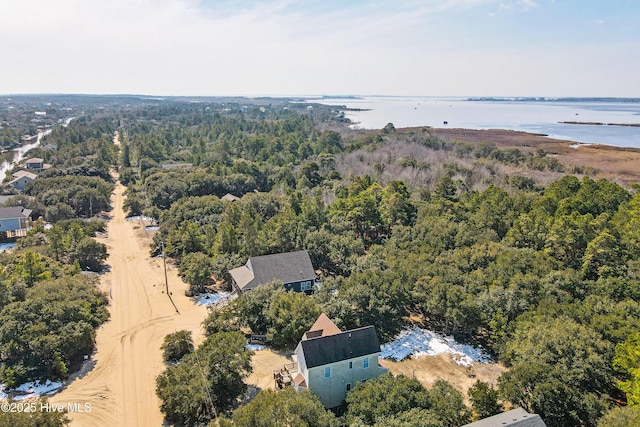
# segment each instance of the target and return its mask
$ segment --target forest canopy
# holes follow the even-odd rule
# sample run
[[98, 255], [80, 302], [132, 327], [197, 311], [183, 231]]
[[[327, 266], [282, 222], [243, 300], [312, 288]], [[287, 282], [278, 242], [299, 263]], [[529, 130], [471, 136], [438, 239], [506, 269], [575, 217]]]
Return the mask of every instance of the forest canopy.
[[[639, 194], [614, 182], [587, 175], [565, 175], [567, 168], [541, 150], [530, 154], [491, 146], [442, 141], [423, 130], [346, 131], [337, 125], [322, 124], [307, 111], [265, 109], [263, 116], [240, 113], [184, 113], [189, 126], [168, 121], [145, 125], [142, 120], [124, 128], [128, 153], [121, 172], [129, 179], [131, 213], [153, 213], [161, 222], [154, 249], [162, 239], [168, 254], [178, 259], [183, 277], [193, 282], [194, 291], [207, 286], [230, 287], [229, 269], [240, 266], [251, 256], [306, 249], [323, 282], [304, 309], [301, 301], [276, 307], [286, 294], [274, 287], [256, 291], [211, 314], [205, 324], [209, 333], [249, 327], [254, 333], [267, 334], [277, 346], [292, 347], [310, 321], [300, 313], [324, 311], [343, 329], [374, 325], [384, 341], [392, 337], [417, 315], [426, 327], [482, 344], [511, 369], [500, 379], [499, 397], [541, 415], [551, 426], [590, 425], [609, 409], [609, 396], [618, 384], [630, 384], [630, 371], [613, 370], [614, 349], [640, 327], [640, 270], [637, 231]], [[545, 171], [558, 178], [552, 182], [540, 182], [531, 171]], [[278, 326], [277, 317], [290, 318], [291, 332]], [[582, 346], [567, 340], [571, 334], [586, 338]], [[179, 168], [161, 168], [166, 162], [186, 162]], [[232, 202], [220, 199], [229, 192], [240, 199]], [[206, 266], [207, 275], [198, 278], [199, 266]], [[517, 169], [517, 173], [503, 172], [502, 165]], [[528, 358], [546, 349], [545, 357]], [[579, 355], [580, 362], [569, 358], [569, 354]]]
[[[291, 348], [321, 311], [343, 329], [373, 325], [384, 342], [412, 322], [486, 347], [507, 369], [495, 390], [501, 401], [540, 414], [549, 426], [593, 426], [635, 416], [640, 381], [637, 332], [640, 328], [640, 189], [603, 178], [596, 169], [563, 165], [552, 152], [499, 147], [490, 141], [479, 144], [441, 140], [428, 129], [397, 129], [391, 123], [381, 130], [355, 130], [344, 126], [340, 107], [271, 100], [126, 101], [131, 104], [91, 108], [65, 126], [57, 126], [44, 140], [58, 149], [33, 151], [53, 166], [10, 202], [27, 206], [54, 226], [48, 230], [39, 227], [23, 240], [15, 254], [0, 256], [0, 348], [1, 378], [4, 383], [55, 376], [63, 379], [82, 353], [92, 350], [94, 329], [106, 319], [105, 298], [79, 270], [100, 270], [107, 250], [90, 239], [100, 226], [91, 221], [68, 221], [75, 218], [89, 218], [109, 209], [113, 168], [128, 189], [126, 207], [131, 215], [145, 214], [160, 222], [150, 252], [157, 254], [162, 244], [193, 291], [230, 289], [229, 269], [243, 265], [249, 257], [307, 249], [322, 284], [311, 296], [286, 292], [276, 283], [248, 293], [205, 319], [207, 339], [200, 347], [179, 349], [168, 356], [180, 360], [157, 379], [166, 418], [183, 424], [212, 420], [213, 410], [225, 412], [230, 423], [247, 420], [270, 404], [291, 411], [277, 394], [265, 393], [253, 403], [233, 412], [250, 368], [240, 329], [266, 335], [276, 347]], [[410, 425], [418, 418], [439, 426], [468, 422], [471, 414], [445, 382], [424, 390], [405, 378], [385, 378], [356, 387], [348, 399], [344, 419], [369, 425]], [[222, 350], [210, 343], [224, 344], [239, 360], [232, 388], [225, 389], [227, 377], [214, 366], [207, 367], [206, 380], [220, 392], [208, 399], [197, 393], [193, 371], [198, 357], [214, 360]], [[400, 409], [374, 386], [402, 395], [396, 384], [405, 382], [412, 403]], [[294, 403], [331, 422], [312, 397], [304, 396]], [[29, 326], [28, 339], [40, 343], [37, 351], [16, 337], [24, 324]], [[3, 145], [28, 126], [1, 131]], [[611, 410], [615, 402], [627, 402], [630, 410]], [[112, 142], [115, 130], [120, 136], [120, 149]], [[61, 331], [74, 343], [60, 338]]]

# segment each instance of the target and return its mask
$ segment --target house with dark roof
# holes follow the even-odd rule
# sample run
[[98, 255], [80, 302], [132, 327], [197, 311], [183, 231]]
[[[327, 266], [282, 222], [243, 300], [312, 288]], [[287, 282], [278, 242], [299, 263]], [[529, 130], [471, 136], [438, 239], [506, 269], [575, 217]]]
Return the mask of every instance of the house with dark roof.
[[387, 369], [379, 365], [380, 344], [374, 326], [369, 326], [342, 332], [325, 314], [321, 314], [310, 330], [306, 332], [296, 348], [292, 364], [285, 365], [283, 369], [274, 372], [277, 386], [281, 388], [290, 384], [297, 390], [309, 389], [319, 396], [324, 406], [330, 408], [338, 406], [345, 400], [347, 393], [355, 387], [358, 382], [363, 382], [386, 373]]
[[504, 427], [502, 426], [511, 427], [546, 427], [546, 425], [539, 415], [535, 414], [530, 414], [520, 407], [512, 410], [499, 414], [462, 426], [463, 427]]
[[241, 293], [267, 283], [278, 280], [283, 282], [285, 289], [300, 292], [312, 292], [317, 277], [307, 251], [299, 251], [261, 256], [251, 257], [244, 266], [229, 270], [229, 272], [233, 280], [234, 291]]
[[32, 210], [19, 206], [17, 207], [8, 207], [0, 208], [0, 234], [2, 234], [6, 237], [13, 237], [26, 235], [26, 231], [30, 229], [29, 221]]

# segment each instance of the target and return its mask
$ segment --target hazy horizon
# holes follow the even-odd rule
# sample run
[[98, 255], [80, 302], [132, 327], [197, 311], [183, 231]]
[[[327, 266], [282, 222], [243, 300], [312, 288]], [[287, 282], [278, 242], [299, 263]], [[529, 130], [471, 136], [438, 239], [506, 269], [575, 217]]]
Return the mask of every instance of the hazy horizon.
[[519, 95], [451, 95], [395, 94], [331, 94], [327, 93], [315, 94], [224, 94], [196, 95], [187, 94], [163, 95], [144, 93], [92, 93], [38, 92], [26, 93], [0, 93], [0, 96], [5, 97], [69, 96], [124, 97], [137, 97], [154, 99], [179, 98], [237, 98], [256, 99], [263, 98], [286, 99], [303, 99], [310, 100], [317, 99], [322, 100], [358, 98], [406, 98], [445, 99], [457, 99], [516, 100], [549, 101], [571, 99], [598, 100], [627, 100], [640, 101], [640, 96], [594, 96], [584, 95], [580, 96], [530, 95], [523, 96]]

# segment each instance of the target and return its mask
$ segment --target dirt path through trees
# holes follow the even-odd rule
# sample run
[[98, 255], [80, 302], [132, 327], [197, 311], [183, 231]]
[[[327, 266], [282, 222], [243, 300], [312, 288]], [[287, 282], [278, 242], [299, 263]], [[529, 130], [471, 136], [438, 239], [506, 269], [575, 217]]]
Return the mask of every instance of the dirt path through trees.
[[97, 239], [108, 246], [110, 271], [103, 276], [101, 283], [105, 291], [111, 295], [110, 306], [111, 320], [97, 331], [97, 351], [88, 363], [95, 363], [93, 368], [68, 385], [64, 390], [50, 399], [52, 403], [65, 406], [69, 403], [90, 404], [91, 412], [69, 414], [74, 426], [160, 426], [163, 422], [159, 400], [155, 394], [155, 378], [164, 368], [160, 348], [165, 335], [183, 329], [192, 330], [196, 343], [202, 340], [201, 323], [206, 316], [206, 308], [195, 304], [183, 294], [187, 286], [178, 278], [176, 268], [168, 271], [169, 287], [179, 315], [165, 292], [164, 275], [161, 259], [150, 259], [147, 243], [136, 236], [137, 223], [126, 221], [123, 205], [125, 187], [118, 183], [112, 196], [113, 216], [107, 226], [107, 236]]

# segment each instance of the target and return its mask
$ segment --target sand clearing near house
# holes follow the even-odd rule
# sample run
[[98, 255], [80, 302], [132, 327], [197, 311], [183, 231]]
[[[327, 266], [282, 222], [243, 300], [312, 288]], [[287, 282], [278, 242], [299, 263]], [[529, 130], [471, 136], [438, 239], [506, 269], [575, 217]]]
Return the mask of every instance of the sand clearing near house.
[[468, 404], [467, 391], [478, 379], [496, 387], [498, 377], [507, 370], [504, 366], [494, 363], [475, 363], [467, 368], [456, 363], [451, 354], [442, 354], [437, 356], [420, 356], [416, 358], [410, 358], [400, 362], [396, 362], [389, 360], [379, 359], [379, 364], [388, 369], [395, 375], [403, 374], [408, 377], [414, 377], [420, 381], [425, 387], [430, 388], [437, 379], [443, 379], [449, 382], [462, 393]]
[[[430, 388], [437, 379], [443, 379], [449, 382], [461, 392], [467, 404], [470, 404], [467, 394], [468, 389], [479, 379], [496, 387], [498, 377], [507, 370], [504, 366], [494, 363], [475, 363], [468, 368], [458, 365], [454, 360], [451, 354], [442, 354], [437, 356], [423, 356], [407, 359], [401, 362], [379, 359], [380, 364], [391, 371], [395, 375], [401, 374], [418, 379], [425, 387]], [[273, 376], [273, 370], [282, 368], [285, 363], [291, 363], [291, 359], [280, 353], [276, 353], [271, 350], [261, 350], [255, 352], [252, 362], [254, 372], [245, 380], [249, 386], [251, 395], [255, 395], [259, 390], [268, 389], [275, 389], [275, 384]]]
[[178, 278], [176, 269], [169, 269], [168, 274], [170, 291], [180, 314], [175, 309], [165, 292], [165, 279], [161, 259], [150, 259], [148, 243], [139, 238], [132, 223], [125, 221], [123, 205], [125, 187], [118, 183], [112, 196], [113, 216], [107, 227], [107, 236], [96, 239], [108, 246], [110, 271], [101, 278], [101, 285], [106, 292], [111, 291], [112, 296], [110, 308], [111, 319], [97, 331], [97, 351], [90, 362], [96, 365], [70, 384], [64, 390], [50, 399], [53, 404], [81, 403], [91, 404], [91, 412], [71, 413], [72, 426], [162, 426], [163, 418], [159, 408], [161, 403], [155, 393], [155, 378], [165, 367], [162, 360], [160, 347], [165, 336], [169, 333], [184, 329], [191, 330], [197, 344], [202, 341], [201, 323], [207, 315], [206, 307], [196, 305], [183, 294], [187, 286]]
[[[467, 368], [456, 363], [451, 354], [442, 354], [437, 356], [422, 356], [407, 359], [401, 362], [396, 362], [389, 360], [379, 359], [379, 363], [396, 375], [402, 374], [409, 377], [416, 377], [425, 387], [430, 388], [437, 379], [445, 379], [460, 391], [468, 405], [467, 390], [479, 379], [496, 387], [498, 377], [508, 369], [498, 363], [475, 363]], [[254, 392], [264, 389], [275, 389], [275, 384], [273, 376], [273, 370], [282, 368], [284, 364], [293, 362], [284, 353], [277, 353], [269, 349], [256, 351], [252, 360], [253, 372], [246, 380], [248, 386], [258, 388]]]
[[275, 370], [283, 368], [284, 364], [292, 363], [292, 360], [283, 353], [278, 353], [266, 348], [265, 350], [261, 350], [255, 351], [252, 361], [253, 373], [244, 381], [250, 386], [256, 387], [260, 390], [265, 389], [275, 389], [275, 382], [273, 372]]

